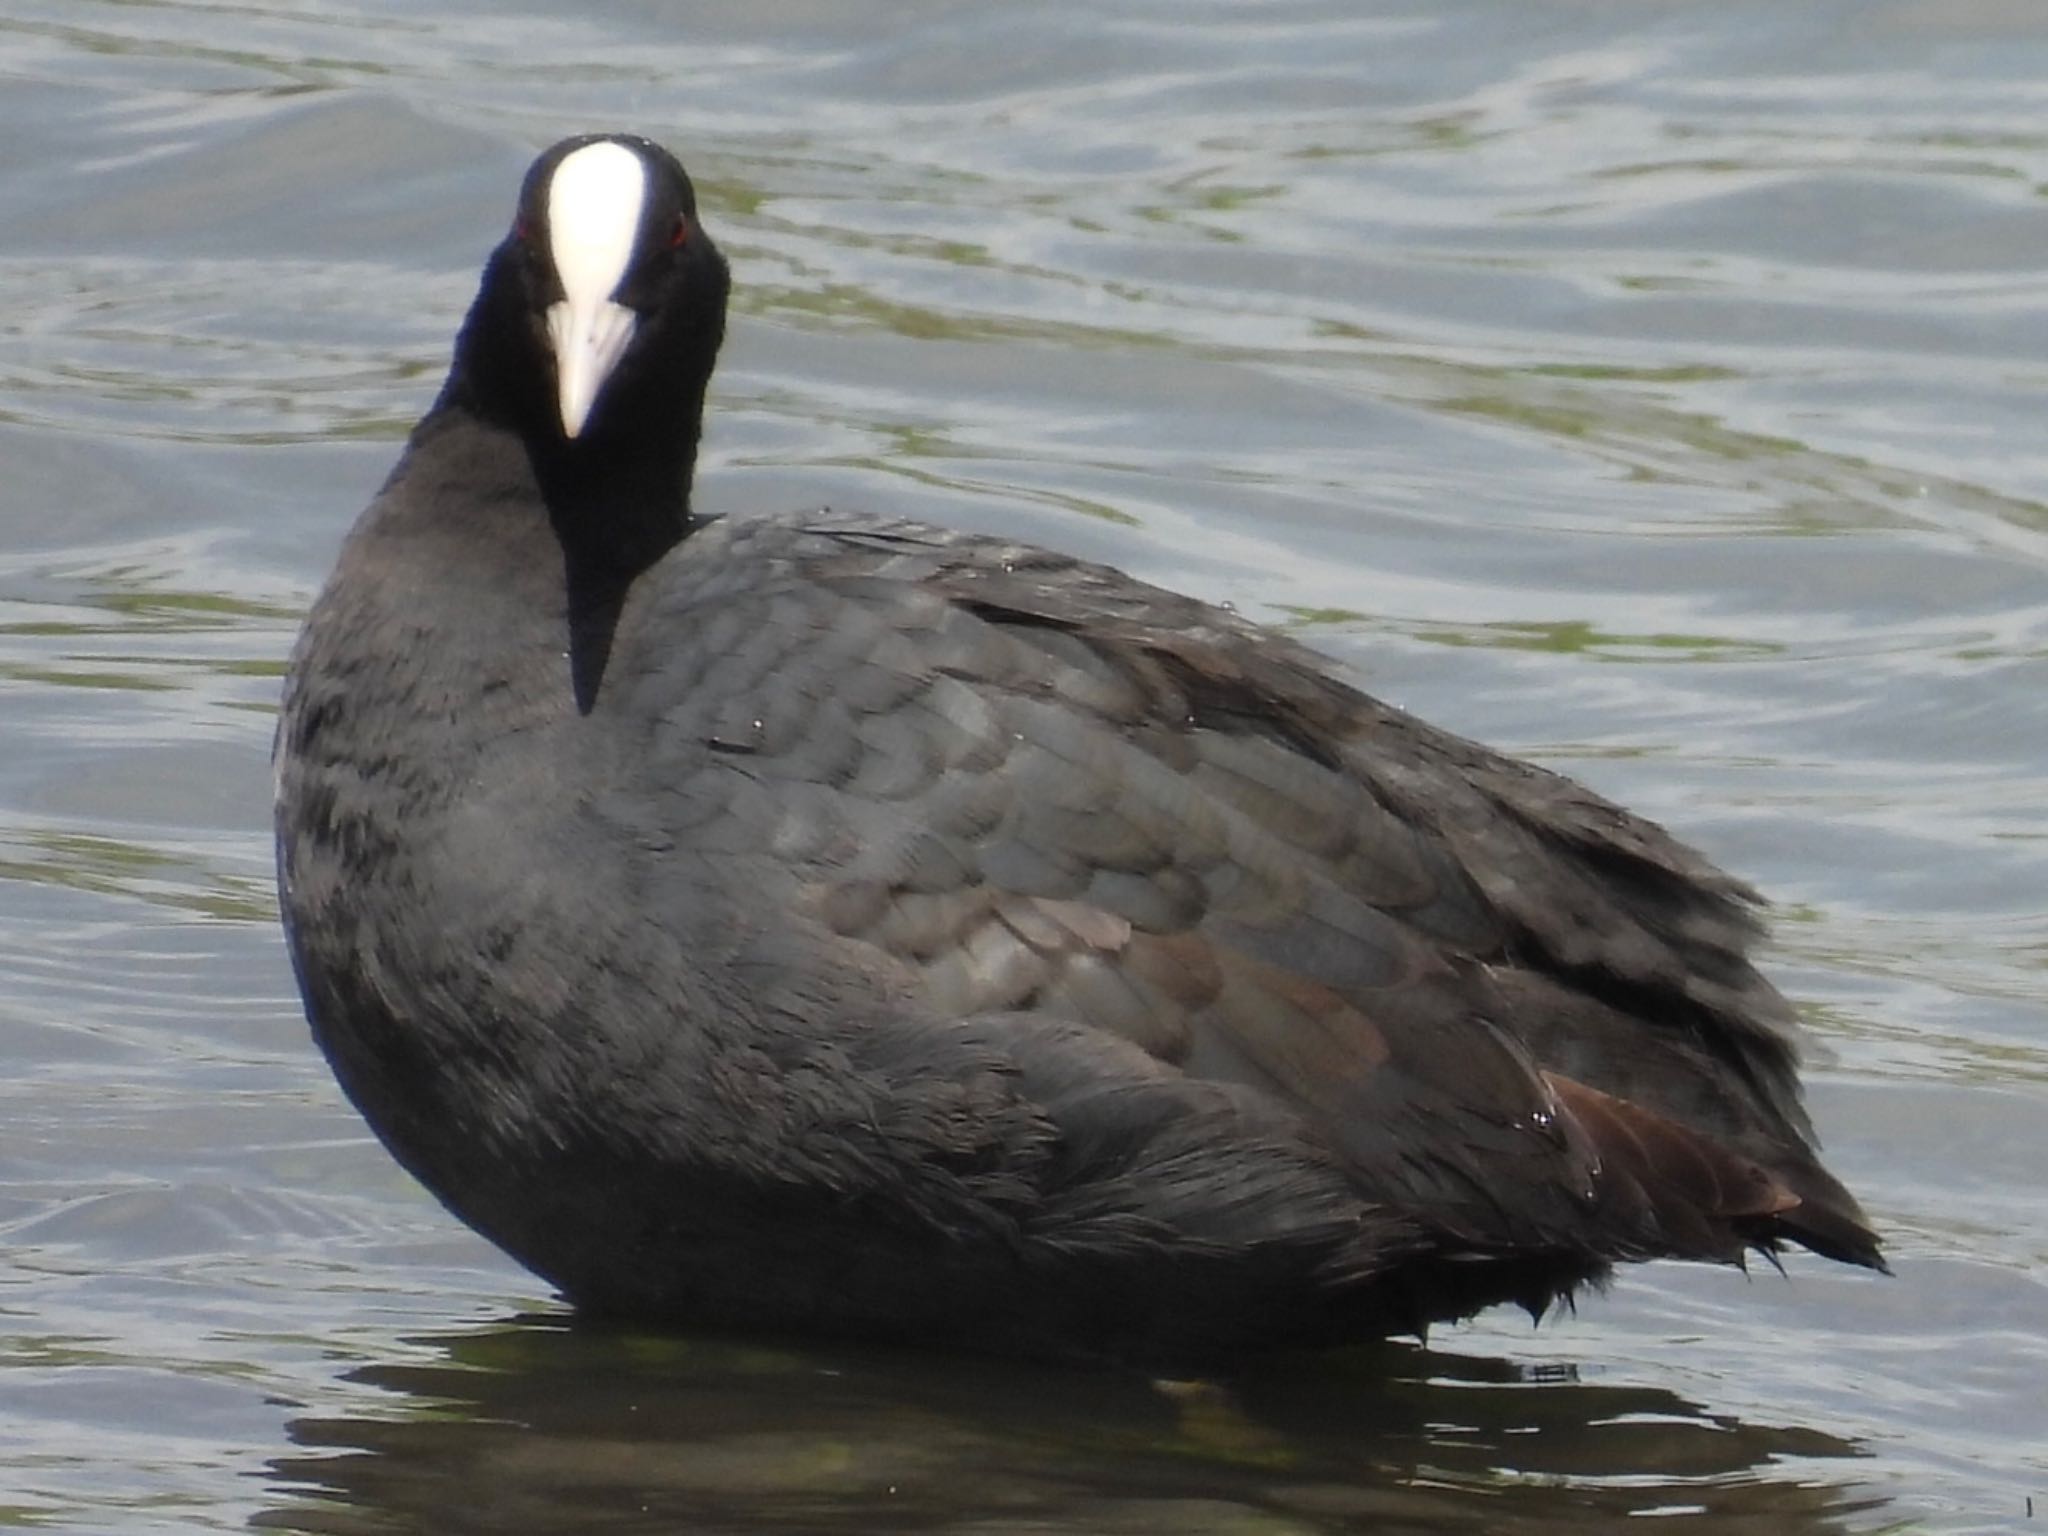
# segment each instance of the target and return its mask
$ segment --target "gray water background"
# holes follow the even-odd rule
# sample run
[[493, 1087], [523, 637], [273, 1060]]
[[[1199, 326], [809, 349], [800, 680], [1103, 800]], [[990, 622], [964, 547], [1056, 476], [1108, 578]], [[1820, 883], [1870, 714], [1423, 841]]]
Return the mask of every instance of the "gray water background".
[[[1228, 1532], [1601, 1530], [1644, 1513], [1699, 1531], [2027, 1530], [2048, 1519], [2048, 826], [2048, 453], [2048, 8], [2029, 0], [922, 3], [498, 4], [0, 0], [0, 1528], [63, 1530]], [[267, 824], [270, 715], [295, 621], [440, 376], [450, 336], [533, 150], [593, 126], [648, 131], [684, 154], [739, 285], [699, 486], [705, 507], [735, 512], [831, 500], [1025, 534], [1295, 627], [1385, 698], [1571, 773], [1677, 828], [1779, 901], [1773, 970], [1811, 1024], [1812, 1102], [1832, 1159], [1890, 1237], [1890, 1281], [1795, 1257], [1790, 1276], [1657, 1266], [1539, 1330], [1507, 1313], [1412, 1344], [1275, 1367], [1224, 1393], [948, 1359], [578, 1332], [539, 1284], [455, 1225], [367, 1137], [308, 1044], [275, 927]]]

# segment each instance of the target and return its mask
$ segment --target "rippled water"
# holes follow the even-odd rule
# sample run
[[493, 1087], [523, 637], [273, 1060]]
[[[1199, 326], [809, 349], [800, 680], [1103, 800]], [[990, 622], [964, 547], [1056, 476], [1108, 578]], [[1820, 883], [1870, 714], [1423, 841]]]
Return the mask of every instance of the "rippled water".
[[[1573, 1531], [1652, 1511], [1712, 1531], [1994, 1530], [2048, 1519], [2048, 932], [2048, 466], [2035, 427], [2048, 368], [2048, 13], [2032, 0], [1051, 4], [611, 3], [592, 21], [514, 5], [0, 0], [0, 1427], [0, 1524], [119, 1533], [245, 1527], [303, 1531]], [[1573, 773], [1678, 828], [1782, 902], [1775, 969], [1813, 1024], [1813, 1102], [1833, 1159], [1894, 1243], [1889, 1282], [1795, 1258], [1791, 1278], [1660, 1267], [1536, 1332], [1513, 1316], [1205, 1390], [941, 1360], [578, 1333], [537, 1283], [454, 1225], [369, 1142], [306, 1041], [273, 921], [267, 823], [269, 713], [296, 616], [437, 380], [450, 334], [533, 148], [594, 125], [646, 130], [684, 153], [741, 285], [701, 482], [703, 504], [735, 511], [830, 499], [1021, 532], [1300, 628], [1392, 700]]]

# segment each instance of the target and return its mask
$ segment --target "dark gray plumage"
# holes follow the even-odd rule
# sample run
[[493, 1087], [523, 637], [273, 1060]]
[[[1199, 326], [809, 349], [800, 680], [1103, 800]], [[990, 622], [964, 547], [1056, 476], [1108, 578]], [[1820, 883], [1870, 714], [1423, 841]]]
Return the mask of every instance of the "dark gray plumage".
[[689, 510], [690, 472], [728, 286], [679, 164], [645, 141], [622, 139], [648, 177], [619, 301], [637, 327], [579, 434], [566, 434], [547, 313], [562, 297], [550, 188], [579, 139], [540, 158], [458, 343], [448, 385], [351, 537], [294, 653], [279, 738], [278, 838], [285, 922], [317, 1039], [378, 1135], [454, 1211], [590, 1310], [696, 1325], [884, 1336], [991, 1349], [1168, 1360], [1410, 1329], [1509, 1298], [1539, 1308], [1627, 1259], [1729, 1259], [1791, 1241], [1861, 1265], [1882, 1262], [1855, 1202], [1813, 1156], [1782, 999], [1751, 965], [1754, 896], [1658, 829], [1568, 781], [1424, 725], [1333, 678], [1321, 657], [1212, 607], [1047, 551], [854, 512], [709, 522]]

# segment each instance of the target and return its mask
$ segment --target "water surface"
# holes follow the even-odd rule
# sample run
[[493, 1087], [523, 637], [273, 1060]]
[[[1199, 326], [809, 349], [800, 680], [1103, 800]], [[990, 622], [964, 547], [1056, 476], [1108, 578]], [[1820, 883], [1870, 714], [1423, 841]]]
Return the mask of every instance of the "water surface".
[[[0, 1523], [79, 1531], [304, 1530], [1577, 1531], [1643, 1513], [1711, 1531], [2009, 1530], [2048, 1496], [2048, 938], [2048, 465], [2036, 428], [2048, 367], [2048, 17], [2028, 0], [1117, 4], [615, 3], [584, 19], [536, 5], [0, 0], [0, 1182]], [[1027, 535], [1294, 627], [1388, 699], [1571, 773], [1677, 828], [1780, 902], [1773, 970], [1810, 1021], [1813, 1105], [1833, 1161], [1892, 1240], [1892, 1281], [1793, 1258], [1791, 1277], [1660, 1267], [1540, 1330], [1506, 1314], [1412, 1344], [1275, 1366], [1226, 1393], [932, 1359], [575, 1331], [543, 1287], [448, 1220], [369, 1140], [308, 1045], [275, 927], [267, 830], [269, 718], [295, 621], [440, 376], [450, 336], [533, 150], [592, 126], [648, 131], [684, 154], [739, 285], [700, 481], [705, 506], [733, 512], [831, 500]]]

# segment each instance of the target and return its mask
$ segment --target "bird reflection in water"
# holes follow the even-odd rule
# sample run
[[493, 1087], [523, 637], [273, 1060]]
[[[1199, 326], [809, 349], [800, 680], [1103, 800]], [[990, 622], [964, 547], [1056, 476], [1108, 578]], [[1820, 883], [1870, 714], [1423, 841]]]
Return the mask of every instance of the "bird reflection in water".
[[300, 1451], [270, 1464], [283, 1504], [255, 1520], [259, 1528], [338, 1534], [393, 1528], [531, 1536], [560, 1532], [688, 1530], [1213, 1532], [1580, 1532], [1651, 1512], [1683, 1517], [1684, 1530], [1793, 1536], [1861, 1527], [1880, 1500], [1837, 1463], [1862, 1454], [1852, 1443], [1811, 1429], [1747, 1423], [1654, 1387], [1581, 1381], [1575, 1374], [1395, 1343], [1268, 1361], [1224, 1384], [1162, 1383], [1124, 1372], [951, 1359], [910, 1351], [802, 1349], [613, 1331], [540, 1318], [418, 1340], [414, 1358], [356, 1368], [347, 1379], [392, 1395], [388, 1407], [345, 1417], [305, 1416], [290, 1427]]

